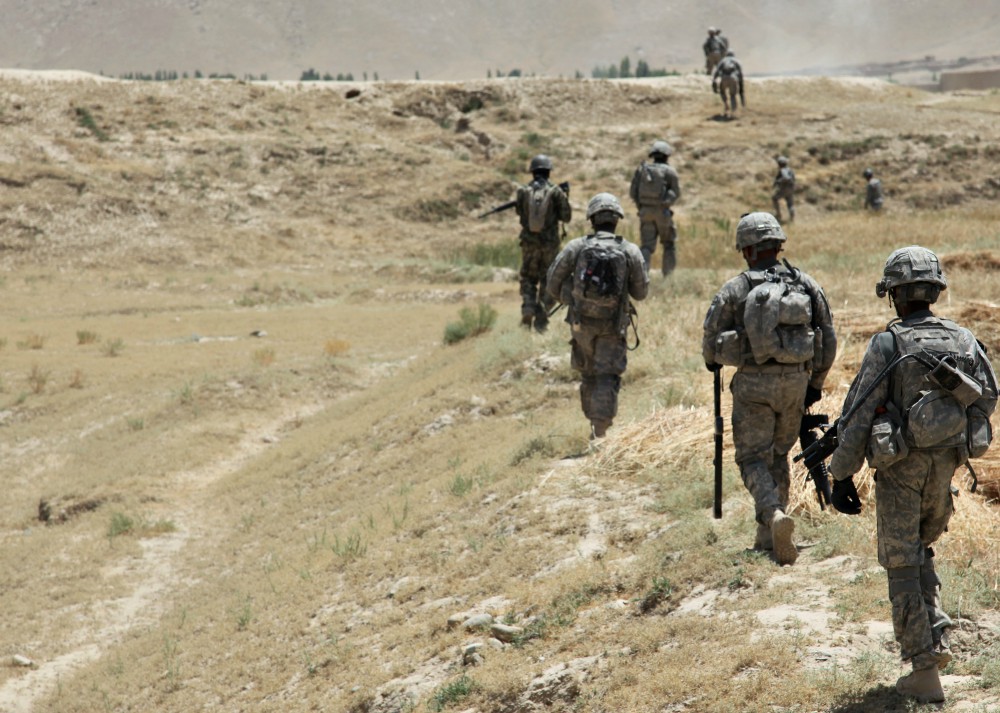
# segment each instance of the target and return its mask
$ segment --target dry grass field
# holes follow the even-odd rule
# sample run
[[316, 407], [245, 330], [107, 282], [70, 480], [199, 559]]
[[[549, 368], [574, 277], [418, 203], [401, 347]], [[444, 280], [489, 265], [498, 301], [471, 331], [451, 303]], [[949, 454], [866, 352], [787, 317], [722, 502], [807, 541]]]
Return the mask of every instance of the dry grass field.
[[[788, 155], [799, 178], [799, 209], [785, 255], [826, 285], [842, 345], [820, 409], [835, 416], [869, 337], [892, 316], [872, 290], [890, 250], [918, 242], [943, 256], [950, 284], [938, 311], [973, 327], [995, 355], [1000, 352], [999, 94], [932, 95], [873, 81], [793, 78], [749, 80], [744, 115], [726, 123], [704, 76], [613, 82], [554, 80], [312, 85], [200, 81], [129, 83], [59, 75], [0, 77], [0, 483], [0, 712], [263, 711], [426, 712], [911, 711], [892, 688], [899, 671], [883, 574], [875, 559], [873, 504], [857, 519], [821, 511], [798, 478], [794, 495], [801, 557], [788, 569], [751, 550], [754, 511], [733, 464], [727, 424], [724, 519], [711, 519], [712, 433], [711, 382], [700, 357], [701, 319], [717, 286], [743, 266], [732, 246], [737, 217], [749, 209], [768, 209], [775, 155]], [[532, 154], [550, 153], [556, 180], [572, 182], [573, 235], [583, 233], [585, 200], [602, 189], [624, 196], [632, 172], [655, 137], [672, 141], [684, 193], [677, 207], [680, 268], [668, 282], [655, 273], [650, 297], [639, 306], [641, 347], [630, 356], [619, 418], [600, 450], [589, 452], [562, 322], [540, 336], [520, 331], [515, 219], [510, 212], [479, 221], [476, 215], [510, 198]], [[937, 549], [948, 611], [958, 622], [942, 711], [1000, 711], [1000, 454], [976, 462], [981, 488], [974, 496], [961, 473], [956, 519]], [[480, 304], [497, 310], [496, 326], [480, 336], [445, 345], [445, 327]], [[872, 166], [887, 188], [887, 210], [876, 217], [861, 212], [864, 166]], [[464, 623], [462, 614], [488, 614], [508, 629]], [[621, 228], [635, 240], [638, 222], [631, 216]]]

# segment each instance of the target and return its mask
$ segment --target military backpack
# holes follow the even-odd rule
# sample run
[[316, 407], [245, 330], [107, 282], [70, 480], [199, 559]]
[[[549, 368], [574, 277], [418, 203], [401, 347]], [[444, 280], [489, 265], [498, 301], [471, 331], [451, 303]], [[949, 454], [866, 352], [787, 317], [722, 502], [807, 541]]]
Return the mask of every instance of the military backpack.
[[736, 74], [739, 69], [738, 63], [733, 59], [729, 57], [725, 57], [719, 64], [718, 69], [721, 75], [728, 77]]
[[743, 316], [745, 332], [754, 361], [759, 364], [771, 361], [787, 364], [798, 364], [814, 359], [816, 338], [813, 326], [812, 297], [800, 279], [800, 272], [792, 267], [786, 271], [770, 268], [764, 271], [751, 270], [743, 273], [751, 288], [746, 299]]
[[628, 285], [628, 257], [622, 246], [624, 239], [620, 236], [599, 237], [592, 235], [585, 238], [586, 243], [577, 256], [574, 268], [572, 286], [572, 306], [578, 316], [593, 319], [613, 320], [617, 323], [622, 317]]
[[526, 211], [528, 226], [528, 230], [533, 233], [540, 233], [545, 227], [553, 194], [556, 186], [546, 181], [534, 181], [526, 188], [526, 198], [527, 202]]
[[659, 204], [663, 202], [669, 189], [665, 178], [664, 171], [656, 169], [654, 165], [643, 162], [639, 170], [638, 197], [640, 204]]

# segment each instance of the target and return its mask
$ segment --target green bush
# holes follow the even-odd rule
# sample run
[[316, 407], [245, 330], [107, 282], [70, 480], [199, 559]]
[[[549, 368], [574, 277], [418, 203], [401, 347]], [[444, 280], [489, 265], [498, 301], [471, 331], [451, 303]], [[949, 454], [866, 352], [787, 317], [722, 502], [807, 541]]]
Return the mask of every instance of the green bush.
[[461, 309], [459, 315], [459, 321], [450, 323], [445, 328], [444, 340], [445, 344], [452, 344], [489, 331], [494, 326], [497, 316], [496, 310], [489, 305], [481, 302], [476, 310], [466, 307]]

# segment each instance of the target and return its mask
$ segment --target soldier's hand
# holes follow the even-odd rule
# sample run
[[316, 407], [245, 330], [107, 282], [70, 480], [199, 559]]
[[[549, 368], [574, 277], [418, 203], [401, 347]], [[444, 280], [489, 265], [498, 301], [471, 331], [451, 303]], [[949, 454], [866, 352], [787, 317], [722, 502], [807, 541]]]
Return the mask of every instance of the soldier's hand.
[[861, 513], [862, 505], [857, 491], [852, 478], [848, 478], [843, 480], [834, 479], [832, 487], [831, 500], [834, 507], [837, 511], [849, 515], [856, 515]]
[[807, 410], [814, 404], [820, 400], [822, 396], [822, 390], [809, 385], [806, 390], [804, 402], [804, 406]]
[[710, 363], [706, 362], [705, 365], [707, 370], [714, 373], [722, 369], [722, 365], [715, 363]]
[[713, 83], [712, 86], [713, 92], [717, 94], [718, 94], [719, 90], [719, 88], [717, 84]]

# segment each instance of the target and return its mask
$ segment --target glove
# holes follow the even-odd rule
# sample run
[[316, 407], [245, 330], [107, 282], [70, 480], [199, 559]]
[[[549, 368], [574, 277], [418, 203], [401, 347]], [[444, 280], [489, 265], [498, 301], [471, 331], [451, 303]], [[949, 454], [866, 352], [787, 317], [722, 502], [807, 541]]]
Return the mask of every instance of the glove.
[[857, 491], [852, 478], [848, 478], [843, 480], [834, 479], [832, 487], [831, 500], [834, 507], [837, 511], [849, 515], [856, 515], [861, 513], [862, 505]]
[[712, 88], [714, 93], [718, 94], [719, 90], [719, 88], [717, 84], [713, 83]]
[[821, 389], [815, 388], [809, 384], [806, 389], [804, 404], [805, 409], [808, 409], [822, 398], [822, 393]]
[[711, 363], [705, 362], [705, 366], [707, 370], [714, 373], [722, 369], [722, 365], [715, 363]]

